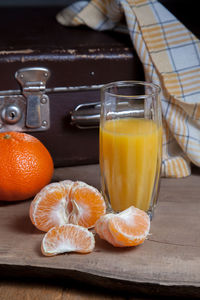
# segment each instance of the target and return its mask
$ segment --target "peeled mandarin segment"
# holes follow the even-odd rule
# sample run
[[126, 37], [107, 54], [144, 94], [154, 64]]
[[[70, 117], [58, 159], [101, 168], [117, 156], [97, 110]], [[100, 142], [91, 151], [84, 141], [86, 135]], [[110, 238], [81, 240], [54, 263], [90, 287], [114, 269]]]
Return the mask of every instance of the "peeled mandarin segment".
[[92, 228], [100, 217], [105, 214], [106, 210], [106, 207], [104, 199], [100, 192], [95, 188], [83, 182], [79, 181], [75, 182], [71, 190], [70, 197], [71, 202], [73, 206], [73, 209], [70, 215], [69, 221], [73, 224], [77, 224], [87, 228]]
[[29, 214], [32, 222], [37, 228], [43, 231], [47, 231], [51, 228], [57, 225], [60, 225], [68, 223], [69, 209], [69, 196], [70, 192], [73, 182], [69, 180], [56, 183], [52, 183], [44, 187], [35, 197], [31, 203]]
[[92, 233], [87, 229], [77, 225], [69, 224], [64, 224], [66, 225], [58, 226], [54, 227], [47, 232], [44, 237], [42, 241], [41, 248], [42, 253], [46, 256], [52, 256], [61, 253], [72, 252], [85, 253], [89, 253], [94, 249], [95, 243], [94, 237]]
[[109, 219], [113, 217], [113, 214], [107, 214], [103, 216], [98, 220], [97, 221], [95, 225], [95, 229], [96, 233], [100, 236], [100, 238], [105, 240], [110, 243], [114, 246], [119, 247], [121, 246], [121, 244], [115, 241], [111, 233], [110, 232], [108, 227], [108, 223]]
[[115, 240], [115, 238], [112, 234], [109, 229], [109, 220], [112, 219], [113, 215], [114, 214], [110, 214], [105, 220], [105, 221], [102, 225], [102, 233], [105, 237], [106, 240], [114, 246], [117, 247], [119, 247], [123, 246], [120, 242]]
[[150, 228], [150, 219], [148, 215], [143, 211], [139, 209], [132, 206], [130, 207], [124, 211], [116, 215], [109, 219], [108, 228], [111, 234], [116, 242], [119, 243], [124, 246], [135, 246], [140, 244], [144, 242], [149, 232]]
[[150, 226], [150, 220], [148, 215], [143, 211], [132, 206], [118, 214], [108, 214], [102, 217], [96, 222], [95, 226], [95, 230], [101, 238], [107, 241], [113, 245], [113, 246], [118, 247], [135, 246], [141, 244], [146, 238], [149, 232]]
[[106, 221], [106, 217], [109, 215], [104, 215], [100, 217], [95, 224], [95, 229], [96, 233], [99, 233], [97, 234], [101, 237], [99, 238], [105, 239], [104, 236], [106, 234], [104, 234], [106, 227], [107, 223]]

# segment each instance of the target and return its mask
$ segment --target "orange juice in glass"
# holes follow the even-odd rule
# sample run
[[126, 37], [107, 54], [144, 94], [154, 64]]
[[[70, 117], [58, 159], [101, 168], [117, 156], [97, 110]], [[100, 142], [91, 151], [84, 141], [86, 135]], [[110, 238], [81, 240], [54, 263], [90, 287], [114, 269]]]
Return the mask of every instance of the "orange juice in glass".
[[101, 99], [100, 142], [100, 157], [101, 179], [102, 191], [110, 209], [115, 212], [119, 212], [133, 205], [149, 213], [150, 217], [152, 217], [155, 205], [157, 201], [160, 174], [161, 160], [162, 136], [161, 111], [159, 97], [160, 88], [153, 84], [144, 82], [129, 81], [125, 82], [117, 82], [106, 85], [102, 88]]

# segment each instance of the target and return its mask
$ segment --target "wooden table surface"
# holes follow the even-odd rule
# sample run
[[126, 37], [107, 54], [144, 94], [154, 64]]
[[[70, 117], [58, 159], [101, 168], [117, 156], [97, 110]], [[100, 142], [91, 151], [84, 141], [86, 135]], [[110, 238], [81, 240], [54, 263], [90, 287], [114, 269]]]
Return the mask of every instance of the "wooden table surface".
[[122, 292], [110, 290], [89, 286], [83, 286], [80, 282], [79, 284], [73, 283], [69, 283], [40, 282], [36, 280], [32, 281], [26, 281], [25, 279], [16, 281], [6, 280], [1, 281], [0, 286], [0, 299], [3, 300], [154, 300], [164, 300], [165, 297], [152, 296], [130, 293], [126, 292]]
[[[108, 300], [115, 299], [140, 300], [162, 299], [177, 296], [181, 297], [186, 296], [190, 299], [195, 298], [200, 298], [200, 237], [199, 233], [200, 225], [200, 168], [194, 168], [192, 175], [186, 178], [180, 179], [162, 179], [158, 206], [156, 210], [155, 217], [152, 222], [152, 236], [144, 243], [146, 246], [140, 249], [140, 253], [145, 253], [145, 247], [152, 243], [156, 252], [156, 247], [163, 250], [158, 259], [163, 259], [164, 275], [160, 269], [160, 264], [156, 265], [156, 261], [149, 261], [152, 271], [152, 276], [155, 278], [160, 277], [160, 283], [164, 289], [160, 289], [159, 285], [150, 288], [146, 287], [143, 289], [137, 287], [130, 290], [116, 288], [113, 284], [108, 290], [107, 280], [103, 281], [100, 285], [88, 282], [56, 278], [51, 279], [38, 277], [35, 275], [31, 278], [30, 276], [26, 277], [26, 273], [19, 272], [12, 275], [12, 269], [9, 270], [9, 265], [7, 260], [5, 265], [2, 264], [5, 250], [4, 246], [0, 241], [0, 299], [4, 300], [13, 299], [20, 300], [39, 299], [46, 300], [85, 299]], [[92, 165], [56, 169], [53, 180], [57, 181], [65, 179], [77, 180], [81, 180], [99, 188], [99, 179], [98, 166]], [[163, 285], [163, 278], [169, 279], [171, 274], [172, 279], [178, 277], [183, 282], [176, 282], [177, 287], [168, 289], [169, 280]], [[4, 202], [0, 207], [0, 212], [6, 208]], [[171, 218], [169, 222], [166, 223], [167, 218]], [[8, 266], [8, 272], [6, 272], [6, 266]], [[143, 269], [141, 264], [141, 274]], [[169, 251], [169, 257], [166, 256]], [[163, 233], [163, 236], [158, 234]]]
[[155, 300], [159, 300], [170, 299], [166, 297], [151, 296], [138, 294], [134, 295], [126, 292], [119, 292], [108, 290], [101, 289], [89, 286], [84, 286], [80, 284], [70, 284], [58, 283], [46, 282], [40, 283], [37, 281], [20, 281], [16, 282], [5, 280], [0, 283], [0, 299], [3, 300]]

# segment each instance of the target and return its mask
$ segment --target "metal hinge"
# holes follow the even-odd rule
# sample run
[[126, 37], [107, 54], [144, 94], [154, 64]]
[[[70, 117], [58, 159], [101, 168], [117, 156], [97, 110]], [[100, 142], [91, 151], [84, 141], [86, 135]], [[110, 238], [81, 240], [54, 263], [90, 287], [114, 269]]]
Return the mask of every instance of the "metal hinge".
[[38, 131], [47, 130], [50, 126], [50, 118], [49, 101], [49, 97], [45, 94], [46, 88], [46, 83], [49, 77], [50, 77], [50, 73], [48, 69], [39, 67], [32, 68], [24, 68], [19, 70], [15, 73], [15, 77], [21, 86], [21, 94], [0, 95], [0, 132], [9, 131]]

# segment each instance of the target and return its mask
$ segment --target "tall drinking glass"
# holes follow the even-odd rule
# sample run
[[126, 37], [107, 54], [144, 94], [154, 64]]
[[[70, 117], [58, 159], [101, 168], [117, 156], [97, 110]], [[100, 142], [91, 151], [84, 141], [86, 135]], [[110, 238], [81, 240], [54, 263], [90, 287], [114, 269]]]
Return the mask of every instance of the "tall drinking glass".
[[101, 92], [101, 107], [100, 130], [100, 157], [101, 179], [102, 192], [108, 204], [108, 209], [118, 213], [132, 205], [145, 211], [152, 217], [155, 206], [157, 202], [159, 185], [162, 150], [162, 119], [159, 95], [160, 91], [160, 87], [151, 83], [136, 81], [121, 81], [108, 84], [102, 87]]

